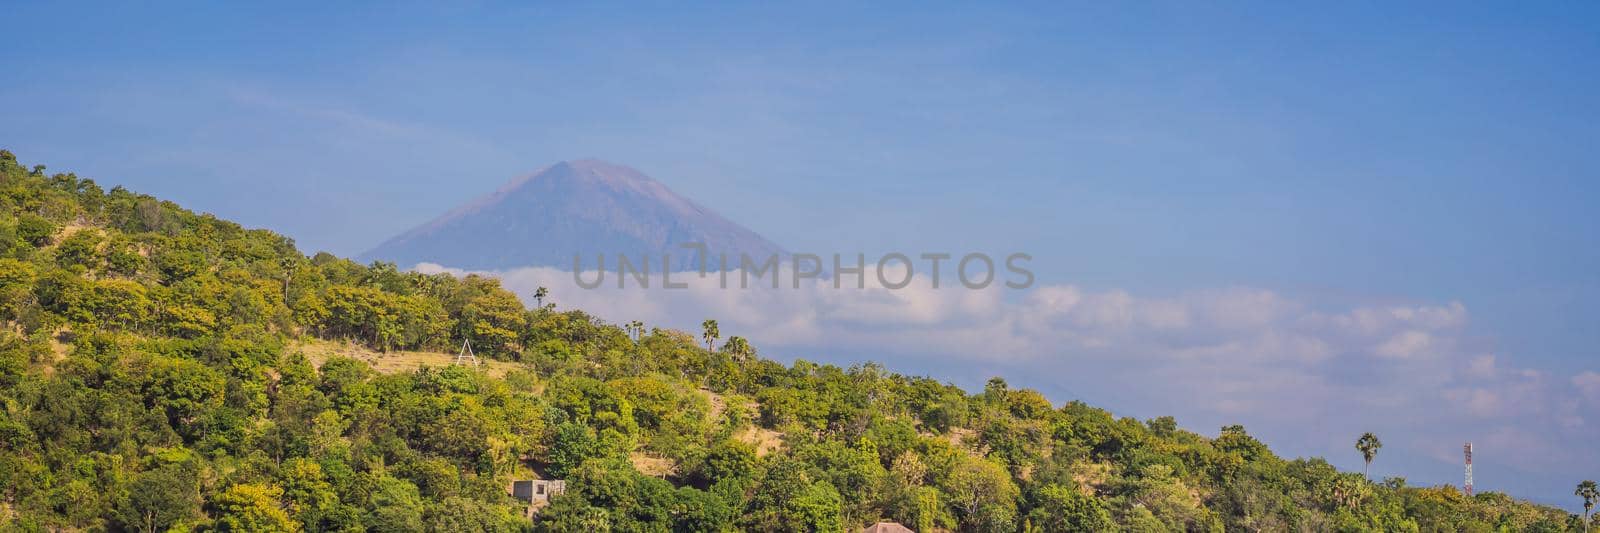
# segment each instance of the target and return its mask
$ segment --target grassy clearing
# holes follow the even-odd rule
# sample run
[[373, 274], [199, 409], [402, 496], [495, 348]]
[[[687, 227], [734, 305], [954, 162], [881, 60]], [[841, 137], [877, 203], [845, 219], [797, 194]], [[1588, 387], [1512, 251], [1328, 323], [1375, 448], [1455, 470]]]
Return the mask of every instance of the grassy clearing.
[[754, 446], [757, 457], [763, 457], [783, 449], [782, 433], [757, 426], [750, 426], [740, 431], [734, 435], [734, 439]]
[[[383, 373], [410, 372], [422, 366], [439, 367], [453, 364], [457, 354], [438, 352], [414, 351], [401, 351], [379, 352], [354, 343], [310, 339], [292, 342], [288, 349], [302, 351], [313, 364], [320, 367], [323, 361], [334, 356], [342, 356], [364, 361], [377, 371]], [[502, 377], [508, 372], [522, 366], [518, 363], [490, 360], [480, 357], [479, 362], [491, 376]]]
[[664, 478], [675, 475], [677, 471], [676, 463], [672, 459], [641, 451], [634, 451], [629, 454], [629, 461], [640, 473], [654, 477]]

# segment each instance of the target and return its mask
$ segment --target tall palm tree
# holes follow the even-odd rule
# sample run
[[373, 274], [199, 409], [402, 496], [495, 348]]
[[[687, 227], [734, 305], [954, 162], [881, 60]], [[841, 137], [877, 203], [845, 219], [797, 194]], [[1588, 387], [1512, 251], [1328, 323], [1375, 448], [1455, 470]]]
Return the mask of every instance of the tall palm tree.
[[536, 289], [534, 293], [535, 298], [538, 306], [542, 308], [544, 304], [543, 305], [543, 300], [548, 296], [549, 292], [546, 287], [541, 286]]
[[279, 265], [283, 275], [283, 281], [282, 286], [284, 303], [287, 307], [291, 302], [289, 301], [290, 285], [294, 272], [297, 266], [297, 261], [291, 257], [285, 257], [280, 260]]
[[1590, 520], [1589, 515], [1597, 500], [1600, 499], [1600, 486], [1597, 486], [1596, 482], [1591, 480], [1585, 480], [1578, 484], [1574, 494], [1583, 499], [1584, 515], [1584, 531], [1587, 532]]
[[1375, 456], [1378, 449], [1382, 447], [1382, 444], [1374, 434], [1367, 432], [1362, 435], [1354, 445], [1361, 453], [1364, 459], [1365, 463], [1362, 476], [1367, 477], [1367, 470]]
[[706, 342], [708, 351], [714, 351], [714, 343], [720, 336], [720, 332], [718, 328], [718, 324], [716, 320], [709, 319], [704, 321], [702, 325], [703, 329], [703, 338]]

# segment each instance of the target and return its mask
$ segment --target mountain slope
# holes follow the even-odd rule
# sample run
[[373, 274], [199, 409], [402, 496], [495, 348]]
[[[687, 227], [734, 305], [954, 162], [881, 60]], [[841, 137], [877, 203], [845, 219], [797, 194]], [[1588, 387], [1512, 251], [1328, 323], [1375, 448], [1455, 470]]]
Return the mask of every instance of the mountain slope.
[[[930, 378], [896, 374], [870, 362], [847, 368], [798, 360], [785, 367], [731, 337], [718, 349], [693, 334], [658, 327], [627, 329], [577, 309], [527, 308], [492, 277], [433, 275], [300, 252], [288, 238], [68, 174], [47, 175], [0, 149], [0, 344], [0, 531], [850, 531], [887, 519], [928, 531], [1581, 531], [1579, 517], [1482, 489], [1470, 498], [1451, 487], [1415, 487], [1396, 477], [1378, 483], [1317, 458], [1287, 460], [1235, 424], [1211, 437], [1183, 429], [1170, 417], [1139, 421], [1077, 402], [1055, 405], [1035, 390], [1012, 388], [997, 377], [976, 394]], [[505, 487], [536, 476], [568, 482], [531, 523]], [[468, 341], [483, 365], [447, 365]]]
[[571, 270], [575, 254], [582, 254], [586, 268], [593, 268], [596, 254], [605, 254], [612, 262], [617, 254], [626, 254], [634, 261], [648, 253], [658, 270], [662, 254], [670, 254], [675, 271], [699, 268], [692, 250], [679, 246], [683, 243], [703, 243], [711, 253], [727, 253], [735, 262], [741, 252], [758, 259], [783, 252], [781, 247], [678, 194], [635, 169], [590, 159], [560, 162], [513, 181], [493, 193], [456, 208], [434, 220], [392, 238], [358, 257], [363, 261], [384, 260], [406, 268], [425, 261], [461, 268], [491, 270], [530, 266], [551, 266]]

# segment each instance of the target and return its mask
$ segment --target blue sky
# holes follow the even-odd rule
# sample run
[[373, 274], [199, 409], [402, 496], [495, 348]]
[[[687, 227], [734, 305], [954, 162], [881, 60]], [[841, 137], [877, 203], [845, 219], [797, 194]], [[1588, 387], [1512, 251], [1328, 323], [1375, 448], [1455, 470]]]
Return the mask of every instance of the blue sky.
[[[1600, 368], [1600, 220], [1592, 212], [1600, 191], [1600, 6], [1578, 2], [1511, 6], [1351, 3], [1327, 10], [1278, 3], [953, 6], [826, 4], [798, 6], [533, 6], [474, 2], [398, 5], [48, 5], [8, 3], [0, 144], [34, 162], [179, 201], [192, 208], [285, 232], [306, 248], [352, 255], [522, 173], [562, 159], [596, 157], [631, 165], [795, 251], [1030, 252], [1041, 284], [1164, 302], [1189, 294], [1239, 289], [1267, 291], [1309, 314], [1355, 314], [1361, 308], [1465, 308], [1471, 322], [1451, 331], [1457, 364], [1490, 353], [1501, 366], [1540, 373], [1548, 385]], [[1141, 416], [1175, 413], [1193, 429], [1211, 433], [1224, 417], [1157, 394], [1121, 395], [1014, 361], [918, 359], [906, 354], [905, 365], [958, 380], [972, 368], [1023, 373], [1022, 383]], [[1256, 411], [1238, 412], [1288, 454], [1327, 454], [1353, 468], [1345, 434], [1304, 436]], [[1400, 448], [1393, 471], [1426, 482], [1455, 481], [1453, 464]], [[1570, 479], [1523, 464], [1516, 493], [1561, 503]], [[891, 358], [883, 344], [847, 346], [784, 337], [793, 354]], [[1319, 365], [1323, 380], [1361, 379], [1360, 365]], [[1470, 418], [1436, 434], [1452, 448], [1475, 430]], [[1574, 450], [1588, 429], [1546, 439]], [[1480, 481], [1496, 458], [1480, 445]], [[1447, 385], [1415, 387], [1415, 394], [1439, 396]]]

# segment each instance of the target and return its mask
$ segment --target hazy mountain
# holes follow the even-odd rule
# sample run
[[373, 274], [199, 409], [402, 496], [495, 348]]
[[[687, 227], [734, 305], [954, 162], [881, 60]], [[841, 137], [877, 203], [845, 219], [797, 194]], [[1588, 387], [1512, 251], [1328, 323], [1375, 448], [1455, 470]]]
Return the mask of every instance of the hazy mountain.
[[704, 243], [712, 254], [726, 253], [734, 266], [741, 252], [755, 258], [784, 253], [782, 248], [759, 235], [678, 194], [634, 168], [588, 159], [560, 162], [510, 182], [497, 191], [456, 208], [430, 222], [396, 236], [360, 256], [362, 261], [393, 261], [404, 269], [425, 261], [464, 269], [502, 269], [530, 266], [551, 266], [571, 271], [575, 254], [583, 254], [585, 269], [594, 269], [597, 254], [605, 254], [607, 269], [615, 271], [617, 254], [626, 254], [633, 262], [649, 253], [652, 273], [660, 269], [662, 254], [670, 254], [675, 271], [698, 269], [693, 252], [679, 243]]

